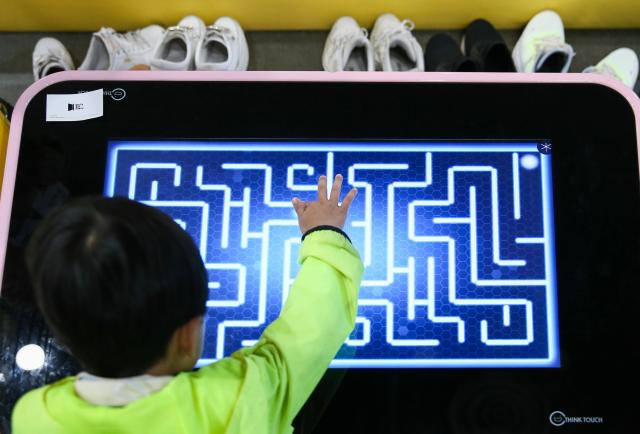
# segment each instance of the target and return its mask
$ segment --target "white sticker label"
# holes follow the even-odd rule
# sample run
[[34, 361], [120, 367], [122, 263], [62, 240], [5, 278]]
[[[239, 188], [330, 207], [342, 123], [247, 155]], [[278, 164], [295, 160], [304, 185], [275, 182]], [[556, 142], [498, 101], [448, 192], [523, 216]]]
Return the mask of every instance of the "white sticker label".
[[75, 94], [69, 94], [63, 95], [57, 94], [47, 95], [46, 112], [46, 122], [76, 121], [80, 121], [99, 117], [103, 116], [103, 89], [98, 89], [93, 91]]

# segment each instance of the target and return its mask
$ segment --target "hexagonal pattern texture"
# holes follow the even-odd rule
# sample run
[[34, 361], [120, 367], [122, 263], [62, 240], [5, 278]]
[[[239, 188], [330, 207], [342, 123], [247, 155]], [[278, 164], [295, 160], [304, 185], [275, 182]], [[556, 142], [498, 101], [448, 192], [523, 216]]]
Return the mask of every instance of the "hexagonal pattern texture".
[[361, 289], [356, 327], [331, 365], [342, 367], [434, 367], [557, 366], [558, 358], [551, 169], [551, 153], [539, 153], [537, 143], [350, 142], [346, 143], [236, 142], [112, 142], [110, 147], [105, 186], [106, 195], [123, 195], [157, 207], [166, 212], [192, 236], [204, 259], [210, 278], [204, 354], [200, 364], [216, 360], [257, 341], [264, 328], [278, 316], [296, 273], [300, 234], [290, 201], [293, 196], [314, 201], [318, 175], [342, 173], [346, 184], [359, 188], [359, 195], [353, 205], [345, 229], [360, 252], [366, 267]]

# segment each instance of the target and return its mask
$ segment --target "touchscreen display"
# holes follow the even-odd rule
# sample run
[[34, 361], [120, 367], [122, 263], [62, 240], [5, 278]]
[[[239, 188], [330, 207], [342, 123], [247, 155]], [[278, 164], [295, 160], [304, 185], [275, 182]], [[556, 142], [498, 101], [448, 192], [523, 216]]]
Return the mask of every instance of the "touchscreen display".
[[333, 361], [332, 367], [366, 367], [389, 368], [414, 367], [556, 367], [560, 365], [556, 300], [551, 155], [551, 142], [329, 142], [113, 141], [109, 143], [104, 194], [128, 197], [162, 209], [191, 235], [199, 249], [209, 274], [205, 345], [199, 367], [229, 355], [237, 349], [255, 344], [264, 328], [278, 316], [297, 272], [300, 232], [290, 199], [316, 200], [318, 175], [326, 174], [330, 183], [336, 173], [343, 174], [346, 184], [359, 188], [344, 229], [361, 254], [365, 267], [355, 328]]

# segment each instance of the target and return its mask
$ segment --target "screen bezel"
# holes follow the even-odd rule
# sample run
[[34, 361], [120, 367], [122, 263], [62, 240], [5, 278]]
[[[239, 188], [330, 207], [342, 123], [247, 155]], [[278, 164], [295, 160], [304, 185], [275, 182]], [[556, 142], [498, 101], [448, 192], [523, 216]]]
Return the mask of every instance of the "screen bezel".
[[[12, 124], [0, 209], [4, 214], [0, 236], [4, 256], [10, 223], [14, 228], [25, 212], [23, 193], [34, 186], [34, 151], [45, 144], [74, 142], [71, 162], [81, 169], [69, 175], [74, 195], [101, 192], [102, 182], [86, 182], [105, 166], [96, 150], [110, 138], [153, 139], [160, 125], [172, 139], [266, 139], [367, 140], [376, 138], [445, 140], [449, 139], [536, 140], [547, 138], [554, 142], [553, 168], [560, 342], [563, 365], [560, 369], [463, 369], [349, 370], [319, 427], [377, 431], [387, 420], [424, 427], [431, 421], [440, 428], [456, 418], [457, 395], [490, 385], [493, 391], [508, 383], [526, 393], [540, 427], [547, 427], [550, 412], [561, 408], [568, 415], [604, 415], [608, 431], [633, 426], [634, 405], [618, 393], [620, 385], [637, 379], [638, 351], [629, 350], [628, 343], [635, 340], [634, 327], [620, 319], [636, 317], [640, 283], [637, 268], [639, 251], [640, 191], [638, 164], [638, 101], [627, 89], [591, 74], [575, 75], [415, 74], [398, 75], [300, 74], [281, 73], [220, 76], [201, 74], [177, 76], [132, 73], [56, 74], [38, 84], [17, 105]], [[46, 93], [73, 93], [98, 89], [126, 89], [127, 97], [119, 102], [105, 97], [105, 116], [80, 123], [46, 123], [44, 106]], [[2, 297], [30, 298], [19, 277], [18, 251], [5, 257]], [[345, 374], [334, 370], [328, 374], [311, 401], [317, 400], [332, 378]], [[383, 409], [394, 408], [391, 416]]]

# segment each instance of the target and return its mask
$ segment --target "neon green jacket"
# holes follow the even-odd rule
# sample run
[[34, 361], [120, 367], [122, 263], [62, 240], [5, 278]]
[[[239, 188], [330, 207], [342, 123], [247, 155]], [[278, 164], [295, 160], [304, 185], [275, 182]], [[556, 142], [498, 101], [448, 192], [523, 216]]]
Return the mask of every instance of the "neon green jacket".
[[302, 243], [299, 256], [301, 267], [279, 318], [268, 326], [255, 346], [239, 350], [230, 357], [192, 372], [181, 372], [161, 390], [122, 407], [95, 406], [76, 395], [73, 376], [29, 392], [20, 399], [14, 408], [12, 420], [14, 434], [41, 433], [51, 434], [126, 433], [180, 434], [219, 433], [291, 433], [293, 419], [310, 395], [339, 349], [354, 327], [359, 289], [363, 266], [357, 251], [345, 237], [333, 231], [321, 230], [309, 234]]

